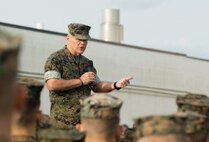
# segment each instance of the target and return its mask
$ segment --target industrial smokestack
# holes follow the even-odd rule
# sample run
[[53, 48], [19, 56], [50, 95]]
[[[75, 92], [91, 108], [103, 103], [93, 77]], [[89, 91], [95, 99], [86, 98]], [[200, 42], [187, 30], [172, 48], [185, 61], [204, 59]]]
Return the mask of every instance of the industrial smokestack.
[[120, 43], [123, 39], [123, 26], [119, 23], [120, 21], [120, 14], [119, 9], [106, 9], [102, 11], [104, 12], [103, 13], [101, 27], [101, 39], [105, 40], [106, 41], [116, 42]]

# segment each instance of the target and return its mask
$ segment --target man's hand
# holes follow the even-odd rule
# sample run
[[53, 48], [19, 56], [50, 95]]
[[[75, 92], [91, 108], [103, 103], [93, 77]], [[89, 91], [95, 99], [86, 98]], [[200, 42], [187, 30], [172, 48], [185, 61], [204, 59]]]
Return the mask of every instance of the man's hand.
[[123, 88], [130, 84], [130, 80], [131, 80], [134, 78], [130, 76], [129, 77], [125, 77], [117, 81], [115, 85], [116, 85], [117, 88]]
[[94, 72], [87, 72], [83, 74], [80, 78], [85, 86], [86, 85], [87, 85], [91, 83], [96, 81], [96, 76]]

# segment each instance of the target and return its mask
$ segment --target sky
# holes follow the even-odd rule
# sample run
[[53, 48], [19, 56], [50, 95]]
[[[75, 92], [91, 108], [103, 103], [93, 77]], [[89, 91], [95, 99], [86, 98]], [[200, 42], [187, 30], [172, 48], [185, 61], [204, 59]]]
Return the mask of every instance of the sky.
[[67, 25], [70, 23], [82, 23], [92, 26], [90, 34], [93, 38], [100, 39], [100, 25], [102, 22], [102, 13], [105, 8], [112, 8], [120, 10], [120, 24], [123, 25], [124, 31], [124, 39], [121, 43], [145, 47], [182, 53], [184, 53], [190, 56], [205, 59], [209, 59], [209, 0], [87, 0], [13, 0], [0, 0], [1, 4], [0, 13], [0, 22], [4, 22], [29, 27], [35, 27], [36, 23], [40, 22], [44, 24], [44, 29], [52, 31], [67, 33]]

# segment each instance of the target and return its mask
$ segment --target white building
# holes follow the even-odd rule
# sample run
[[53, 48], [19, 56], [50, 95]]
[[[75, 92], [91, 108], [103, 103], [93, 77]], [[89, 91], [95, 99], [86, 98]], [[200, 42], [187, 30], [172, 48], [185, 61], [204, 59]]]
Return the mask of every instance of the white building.
[[[107, 42], [100, 40], [92, 39], [89, 43], [84, 55], [94, 61], [94, 66], [97, 68], [100, 79], [113, 82], [116, 81], [122, 77], [130, 75], [135, 78], [131, 81], [131, 85], [126, 88], [110, 93], [124, 100], [124, 104], [122, 108], [121, 117], [121, 123], [125, 123], [131, 125], [133, 118], [151, 114], [169, 114], [176, 111], [175, 99], [177, 95], [182, 95], [188, 92], [199, 93], [209, 95], [209, 60], [206, 60], [190, 57], [184, 54], [150, 49], [136, 46]], [[36, 29], [4, 23], [0, 23], [0, 28], [6, 29], [10, 31], [20, 33], [23, 37], [23, 46], [21, 51], [19, 69], [19, 74], [22, 76], [31, 76], [39, 79], [43, 81], [44, 65], [47, 58], [51, 53], [65, 46], [65, 38], [66, 34]], [[47, 88], [44, 88], [42, 95], [42, 99], [41, 108], [45, 114], [50, 112], [50, 105]]]

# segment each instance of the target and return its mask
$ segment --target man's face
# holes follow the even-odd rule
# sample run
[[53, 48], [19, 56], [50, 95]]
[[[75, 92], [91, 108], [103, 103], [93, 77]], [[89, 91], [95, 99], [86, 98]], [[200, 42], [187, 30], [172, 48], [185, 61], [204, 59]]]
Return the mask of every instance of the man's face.
[[68, 34], [67, 39], [67, 45], [69, 45], [68, 48], [70, 50], [71, 54], [75, 55], [76, 56], [83, 54], [86, 48], [88, 41], [86, 40], [77, 39], [77, 38]]

